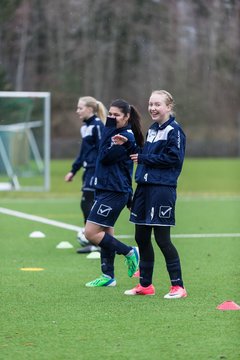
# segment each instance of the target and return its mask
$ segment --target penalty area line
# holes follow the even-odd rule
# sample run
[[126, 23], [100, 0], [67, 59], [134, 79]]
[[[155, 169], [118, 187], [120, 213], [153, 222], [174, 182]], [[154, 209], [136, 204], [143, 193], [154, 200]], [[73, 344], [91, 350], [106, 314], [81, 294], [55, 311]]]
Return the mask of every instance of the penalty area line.
[[[14, 216], [20, 218], [50, 225], [54, 226], [68, 230], [76, 231], [77, 232], [82, 230], [84, 228], [77, 226], [58, 221], [49, 219], [42, 217], [21, 212], [0, 207], [0, 213], [7, 215]], [[215, 238], [219, 237], [223, 238], [232, 237], [240, 237], [240, 233], [213, 233], [211, 234], [171, 234], [172, 238]], [[125, 239], [132, 238], [135, 236], [133, 235], [115, 235], [120, 239]]]

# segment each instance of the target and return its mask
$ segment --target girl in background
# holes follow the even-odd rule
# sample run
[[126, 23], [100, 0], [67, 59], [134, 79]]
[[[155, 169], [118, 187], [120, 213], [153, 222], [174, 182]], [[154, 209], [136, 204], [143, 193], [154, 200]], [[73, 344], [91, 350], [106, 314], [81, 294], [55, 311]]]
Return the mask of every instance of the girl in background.
[[[80, 201], [80, 205], [84, 218], [84, 224], [85, 224], [94, 201], [94, 195], [95, 191], [93, 182], [97, 155], [98, 155], [99, 147], [106, 118], [106, 111], [104, 106], [101, 102], [90, 96], [79, 97], [76, 111], [82, 124], [80, 130], [82, 141], [78, 157], [76, 159], [73, 163], [70, 172], [66, 173], [65, 180], [67, 182], [71, 182], [78, 171], [83, 167], [84, 169], [82, 180], [82, 196]], [[76, 253], [88, 253], [94, 251], [99, 251], [99, 247], [91, 245], [84, 235], [84, 229], [78, 233], [77, 238], [83, 248], [78, 249]]]

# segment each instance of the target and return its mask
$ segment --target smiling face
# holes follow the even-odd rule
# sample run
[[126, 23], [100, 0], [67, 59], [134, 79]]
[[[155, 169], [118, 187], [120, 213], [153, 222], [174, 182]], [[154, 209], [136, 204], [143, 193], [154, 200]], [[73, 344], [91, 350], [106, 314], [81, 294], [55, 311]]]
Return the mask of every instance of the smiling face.
[[148, 111], [153, 121], [157, 122], [160, 124], [162, 124], [168, 120], [170, 116], [172, 109], [172, 105], [168, 104], [166, 95], [164, 94], [152, 93], [150, 97], [148, 107]]
[[111, 117], [116, 118], [116, 126], [117, 128], [121, 128], [127, 125], [130, 114], [125, 115], [120, 108], [113, 106], [111, 106], [109, 110], [108, 116]]
[[94, 115], [93, 108], [88, 106], [87, 106], [85, 102], [81, 100], [79, 100], [78, 103], [76, 112], [78, 115], [80, 120], [83, 121], [88, 119], [92, 116]]

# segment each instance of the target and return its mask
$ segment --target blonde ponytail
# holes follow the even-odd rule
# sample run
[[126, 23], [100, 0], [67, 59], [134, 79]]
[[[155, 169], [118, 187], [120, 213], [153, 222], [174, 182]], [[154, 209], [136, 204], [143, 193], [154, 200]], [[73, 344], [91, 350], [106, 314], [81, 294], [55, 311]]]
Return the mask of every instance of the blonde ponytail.
[[93, 110], [94, 114], [95, 114], [105, 123], [107, 115], [107, 112], [105, 107], [102, 102], [101, 102], [97, 100], [93, 97], [89, 96], [83, 96], [85, 97], [80, 97], [79, 100], [83, 101], [87, 107], [91, 107]]

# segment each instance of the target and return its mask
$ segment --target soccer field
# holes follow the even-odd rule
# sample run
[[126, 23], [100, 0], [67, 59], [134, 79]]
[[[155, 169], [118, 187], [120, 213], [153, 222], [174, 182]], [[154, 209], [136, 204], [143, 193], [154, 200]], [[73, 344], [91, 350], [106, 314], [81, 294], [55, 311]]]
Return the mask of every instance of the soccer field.
[[[125, 296], [123, 292], [137, 284], [137, 278], [129, 279], [123, 257], [117, 255], [115, 264], [117, 287], [86, 289], [85, 283], [100, 275], [100, 262], [96, 259], [91, 260], [75, 252], [78, 247], [75, 230], [68, 228], [64, 224], [84, 226], [79, 206], [80, 175], [76, 177], [73, 183], [64, 183], [64, 175], [69, 170], [71, 161], [53, 161], [51, 165], [52, 188], [49, 193], [2, 192], [0, 205], [1, 247], [1, 327], [0, 360], [61, 360], [94, 359], [117, 360], [216, 359], [240, 360], [240, 311], [220, 311], [215, 308], [224, 301], [230, 300], [240, 305], [239, 279], [240, 275], [240, 159], [186, 159], [182, 175], [179, 182], [176, 216], [177, 224], [172, 230], [172, 239], [180, 253], [185, 284], [189, 296], [185, 299], [173, 300], [163, 299], [163, 295], [167, 293], [170, 285], [162, 255], [155, 245], [156, 262], [154, 272], [155, 297]], [[115, 233], [123, 238], [126, 243], [134, 245], [134, 227], [128, 220], [129, 212], [125, 208], [116, 225]], [[66, 240], [74, 247], [70, 249], [56, 249], [57, 244]], [[45, 234], [45, 238], [32, 238], [28, 236], [34, 231], [40, 231]], [[42, 271], [22, 271], [27, 268], [40, 268]], [[39, 217], [27, 219], [29, 215]], [[7, 215], [7, 210], [15, 211]], [[55, 224], [46, 222], [54, 220]]]

